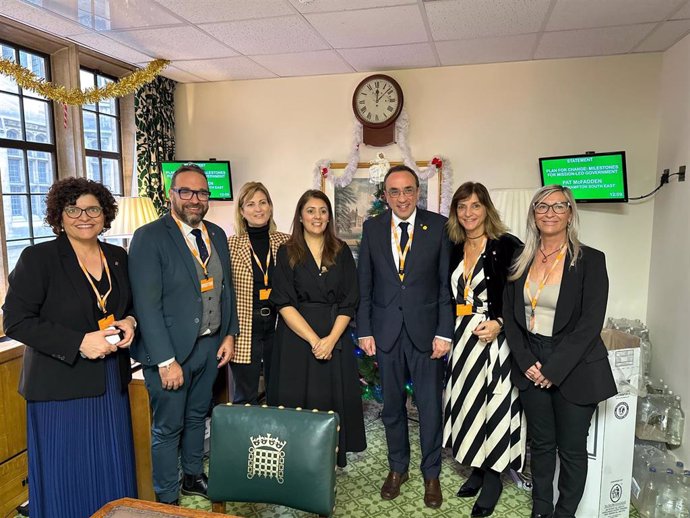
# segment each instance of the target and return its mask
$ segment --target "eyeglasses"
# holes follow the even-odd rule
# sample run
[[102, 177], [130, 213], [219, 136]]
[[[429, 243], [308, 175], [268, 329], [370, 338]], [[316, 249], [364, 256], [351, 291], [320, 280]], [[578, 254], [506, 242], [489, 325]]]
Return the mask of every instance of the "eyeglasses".
[[185, 200], [190, 200], [196, 195], [198, 201], [208, 201], [210, 197], [211, 192], [204, 190], [194, 190], [183, 188], [178, 189], [174, 188], [171, 188], [171, 191], [176, 192], [180, 199]]
[[413, 187], [407, 187], [401, 190], [397, 189], [391, 189], [387, 191], [387, 195], [392, 198], [398, 198], [403, 193], [406, 197], [410, 197], [414, 195], [417, 189]]
[[554, 214], [564, 214], [568, 211], [570, 207], [570, 203], [566, 201], [567, 202], [559, 202], [551, 204], [547, 204], [542, 202], [533, 204], [533, 206], [535, 213], [540, 214], [548, 214], [549, 209], [553, 209]]
[[64, 212], [67, 216], [71, 218], [76, 219], [80, 218], [83, 213], [86, 212], [87, 216], [91, 218], [96, 218], [102, 215], [103, 211], [102, 207], [98, 206], [91, 206], [86, 208], [82, 208], [75, 206], [68, 206], [64, 208]]

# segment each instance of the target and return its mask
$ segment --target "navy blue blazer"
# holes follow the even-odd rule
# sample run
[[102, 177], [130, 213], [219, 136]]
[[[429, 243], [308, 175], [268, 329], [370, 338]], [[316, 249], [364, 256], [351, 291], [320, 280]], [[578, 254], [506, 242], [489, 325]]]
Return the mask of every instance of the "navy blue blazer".
[[370, 219], [364, 223], [358, 263], [358, 273], [360, 289], [360, 302], [357, 314], [357, 332], [360, 337], [371, 336], [375, 338], [377, 348], [385, 352], [392, 350], [404, 324], [416, 348], [423, 352], [431, 351], [434, 336], [442, 336], [452, 340], [454, 323], [448, 279], [451, 244], [445, 232], [446, 218], [438, 214], [417, 208], [413, 241], [406, 260], [404, 281], [400, 281], [391, 246], [391, 210]]
[[[591, 404], [600, 402], [616, 394], [617, 390], [608, 359], [608, 353], [600, 336], [605, 317], [608, 294], [608, 279], [604, 254], [598, 250], [583, 245], [581, 254], [574, 266], [570, 266], [571, 258], [570, 252], [566, 256], [553, 327], [554, 350], [550, 358], [542, 367], [541, 371], [545, 377], [556, 385], [567, 400], [576, 404]], [[511, 372], [514, 385], [523, 390], [531, 383], [524, 374], [538, 360], [529, 349], [527, 320], [524, 299], [524, 286], [529, 270], [528, 267], [520, 278], [506, 285], [503, 307], [506, 337], [514, 360], [518, 367]]]
[[[180, 363], [184, 362], [191, 352], [199, 334], [202, 317], [202, 303], [200, 285], [193, 257], [177, 224], [169, 213], [161, 218], [138, 229], [132, 239], [129, 251], [129, 272], [136, 316], [139, 324], [136, 337], [131, 347], [131, 356], [144, 365], [153, 366], [174, 357]], [[238, 334], [239, 329], [226, 234], [220, 227], [208, 221], [204, 221], [215, 250], [219, 256], [223, 270], [223, 279], [221, 297], [221, 325], [219, 332], [221, 337]]]
[[[82, 358], [78, 351], [85, 334], [99, 330], [90, 289], [68, 237], [63, 233], [54, 240], [34, 245], [24, 249], [13, 271], [9, 276], [9, 287], [3, 308], [4, 326], [6, 334], [26, 345], [19, 391], [26, 399], [35, 401], [62, 400], [103, 395], [105, 391], [105, 370], [103, 361]], [[120, 293], [114, 317], [120, 320], [132, 314], [132, 302], [127, 271], [127, 254], [123, 248], [111, 244], [99, 242], [110, 268], [111, 278]], [[115, 353], [118, 357], [121, 389], [125, 390], [131, 378], [129, 352], [125, 349], [120, 349]]]

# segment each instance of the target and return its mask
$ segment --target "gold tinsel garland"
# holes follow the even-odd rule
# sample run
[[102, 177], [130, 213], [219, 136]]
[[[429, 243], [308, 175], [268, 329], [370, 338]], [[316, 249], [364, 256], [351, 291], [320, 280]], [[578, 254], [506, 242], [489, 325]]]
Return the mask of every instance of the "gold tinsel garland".
[[171, 62], [163, 59], [154, 60], [145, 67], [119, 79], [118, 81], [109, 83], [105, 86], [88, 88], [84, 91], [77, 89], [68, 89], [63, 86], [54, 84], [38, 77], [28, 69], [15, 62], [5, 59], [0, 59], [0, 73], [13, 78], [21, 88], [33, 91], [56, 102], [68, 105], [76, 105], [93, 104], [105, 99], [125, 96], [134, 92], [143, 85], [152, 81]]

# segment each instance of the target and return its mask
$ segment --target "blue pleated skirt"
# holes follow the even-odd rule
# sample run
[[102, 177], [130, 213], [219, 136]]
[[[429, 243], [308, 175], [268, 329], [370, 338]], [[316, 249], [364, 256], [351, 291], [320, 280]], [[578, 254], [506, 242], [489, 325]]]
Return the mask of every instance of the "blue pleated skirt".
[[100, 396], [61, 401], [27, 401], [29, 481], [29, 504], [31, 518], [88, 518], [106, 503], [124, 497], [136, 497], [136, 486], [130, 410], [127, 392], [120, 391], [117, 355], [109, 355], [105, 361], [106, 381], [106, 392]]

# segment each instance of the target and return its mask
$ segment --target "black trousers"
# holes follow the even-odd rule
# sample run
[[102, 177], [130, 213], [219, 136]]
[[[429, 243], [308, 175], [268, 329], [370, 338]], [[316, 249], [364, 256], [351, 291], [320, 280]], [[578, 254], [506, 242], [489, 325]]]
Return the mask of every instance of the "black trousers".
[[[543, 389], [532, 384], [525, 390], [520, 391], [520, 398], [526, 416], [530, 445], [531, 459], [533, 512], [541, 514], [554, 513], [554, 518], [573, 518], [583, 494], [587, 475], [588, 456], [587, 451], [587, 438], [591, 420], [597, 405], [577, 405], [565, 399], [557, 387]], [[553, 351], [551, 338], [530, 334], [530, 348], [542, 364], [547, 361]], [[556, 454], [560, 460], [560, 472], [558, 482], [559, 497], [554, 510], [553, 499], [553, 483], [556, 465]]]
[[244, 404], [258, 404], [258, 393], [259, 381], [263, 364], [265, 386], [268, 387], [269, 382], [276, 323], [276, 313], [273, 307], [254, 308], [252, 319], [251, 355], [250, 364], [231, 363], [231, 368], [234, 380], [234, 391], [233, 402]]
[[444, 363], [442, 359], [431, 360], [431, 351], [421, 352], [415, 348], [404, 326], [392, 350], [388, 352], [377, 349], [376, 357], [378, 361], [381, 378], [383, 397], [382, 421], [384, 425], [387, 440], [389, 468], [393, 471], [403, 473], [408, 471], [410, 459], [410, 447], [406, 406], [407, 394], [405, 388], [408, 372], [412, 379], [419, 416], [420, 441], [422, 458], [420, 468], [425, 479], [439, 478], [441, 464], [442, 420], [442, 387], [444, 368]]

